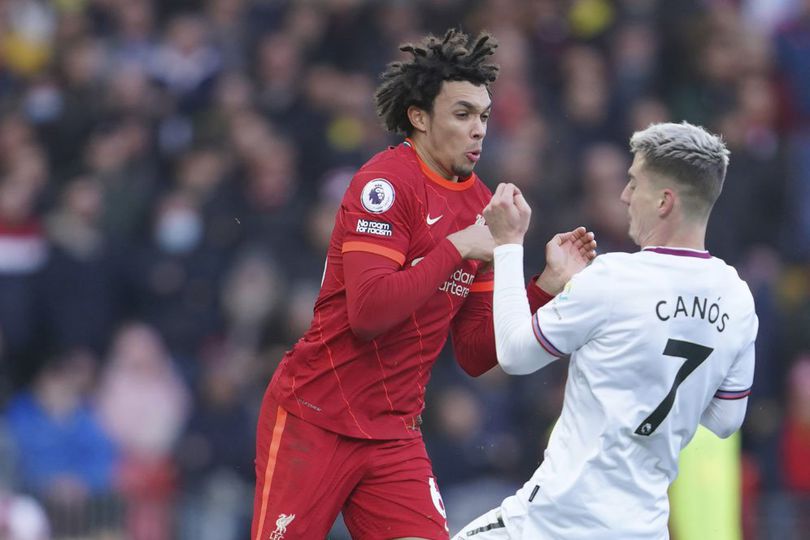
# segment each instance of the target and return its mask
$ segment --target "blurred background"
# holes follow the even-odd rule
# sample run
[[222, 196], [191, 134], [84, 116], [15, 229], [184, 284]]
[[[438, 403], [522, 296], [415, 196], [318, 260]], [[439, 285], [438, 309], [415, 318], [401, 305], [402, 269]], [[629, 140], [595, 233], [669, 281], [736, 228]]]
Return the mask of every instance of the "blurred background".
[[[250, 536], [255, 422], [263, 391], [283, 353], [307, 329], [336, 208], [354, 170], [375, 153], [400, 140], [383, 132], [373, 111], [372, 94], [385, 63], [398, 58], [397, 44], [459, 25], [471, 34], [487, 28], [500, 42], [494, 109], [478, 173], [491, 187], [508, 180], [522, 187], [534, 209], [526, 270], [541, 269], [544, 244], [553, 233], [582, 224], [596, 231], [601, 250], [635, 250], [626, 237], [626, 212], [619, 199], [629, 165], [628, 136], [652, 122], [688, 120], [723, 134], [733, 154], [725, 188], [709, 227], [708, 249], [737, 267], [755, 295], [760, 320], [756, 379], [736, 463], [744, 539], [810, 537], [810, 0], [299, 0], [1, 0], [0, 5], [0, 539], [242, 539]], [[454, 531], [513, 492], [536, 468], [561, 405], [566, 361], [528, 377], [508, 377], [495, 370], [475, 381], [462, 374], [448, 349], [436, 365], [428, 394], [424, 433]], [[346, 538], [339, 526], [331, 537]]]

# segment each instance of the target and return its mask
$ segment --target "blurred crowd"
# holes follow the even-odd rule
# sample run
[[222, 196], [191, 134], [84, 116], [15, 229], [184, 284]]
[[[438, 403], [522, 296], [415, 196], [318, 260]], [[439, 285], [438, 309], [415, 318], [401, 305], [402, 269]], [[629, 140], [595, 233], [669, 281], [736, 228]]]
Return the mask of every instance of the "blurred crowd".
[[[246, 539], [252, 505], [254, 434], [259, 401], [277, 363], [308, 325], [336, 209], [355, 168], [398, 138], [381, 130], [371, 98], [384, 64], [398, 58], [397, 45], [456, 25], [473, 34], [485, 28], [499, 39], [493, 113], [478, 172], [490, 187], [507, 180], [521, 186], [534, 210], [526, 265], [532, 273], [543, 266], [543, 245], [553, 233], [583, 224], [595, 231], [602, 251], [635, 249], [626, 236], [626, 211], [619, 199], [629, 164], [628, 135], [652, 122], [688, 120], [723, 134], [733, 154], [727, 180], [709, 227], [708, 250], [736, 266], [755, 294], [760, 321], [756, 380], [742, 439], [746, 538], [799, 538], [810, 524], [810, 344], [810, 0], [4, 0], [0, 2], [0, 529], [2, 538]], [[461, 373], [448, 350], [436, 365], [427, 400], [424, 434], [454, 529], [494, 505], [534, 470], [561, 405], [566, 363], [527, 377], [507, 377], [496, 370], [474, 381]]]

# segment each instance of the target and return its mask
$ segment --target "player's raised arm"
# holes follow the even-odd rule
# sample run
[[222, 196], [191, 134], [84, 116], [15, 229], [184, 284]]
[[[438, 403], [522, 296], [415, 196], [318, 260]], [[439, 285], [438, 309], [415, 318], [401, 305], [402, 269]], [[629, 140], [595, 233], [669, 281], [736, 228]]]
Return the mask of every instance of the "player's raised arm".
[[440, 284], [458, 263], [461, 258], [450, 241], [440, 242], [417, 266], [403, 267], [398, 263], [384, 256], [363, 252], [344, 253], [343, 259], [349, 327], [355, 336], [364, 341], [370, 341], [403, 321], [430, 297]]
[[532, 319], [527, 295], [523, 283], [523, 246], [519, 244], [503, 244], [495, 248], [495, 282], [493, 298], [493, 314], [497, 355], [498, 362], [504, 371], [510, 374], [519, 375], [531, 373], [543, 367], [558, 357], [549, 354], [540, 345], [533, 332]]
[[462, 259], [491, 260], [493, 247], [491, 235], [484, 225], [472, 225], [448, 236], [446, 241], [439, 242], [435, 248], [416, 265], [404, 266], [386, 256], [363, 252], [348, 252], [344, 254], [344, 269], [346, 284], [347, 304], [350, 328], [358, 338], [368, 341], [389, 330], [407, 318], [432, 295]]
[[493, 313], [498, 364], [508, 373], [517, 375], [530, 373], [544, 366], [556, 358], [544, 352], [533, 335], [529, 301], [524, 287], [523, 264], [523, 240], [530, 221], [531, 210], [518, 189], [513, 184], [499, 184], [484, 214], [496, 245], [494, 252], [495, 270], [495, 281], [493, 297]]
[[[498, 362], [508, 374], [526, 374], [535, 371], [563, 355], [558, 351], [544, 347], [536, 333], [524, 284], [523, 269], [523, 240], [530, 221], [531, 210], [519, 190], [511, 184], [500, 184], [484, 213], [496, 244], [494, 255], [495, 264], [494, 321]], [[581, 227], [572, 231], [555, 235], [546, 247], [547, 266], [535, 284], [550, 296], [557, 294], [572, 275], [586, 266], [595, 256], [596, 243], [592, 233]]]
[[[481, 375], [498, 364], [494, 331], [492, 303], [492, 288], [471, 295], [453, 321], [451, 329], [453, 345], [457, 360], [464, 371], [473, 377]], [[596, 243], [592, 234], [582, 226], [572, 231], [555, 235], [546, 247], [547, 266], [540, 278], [533, 278], [526, 287], [525, 292], [529, 302], [530, 312], [535, 312], [552, 299], [572, 276], [587, 265], [595, 256]], [[494, 247], [494, 241], [487, 230], [490, 242]], [[513, 198], [520, 192], [515, 190]]]

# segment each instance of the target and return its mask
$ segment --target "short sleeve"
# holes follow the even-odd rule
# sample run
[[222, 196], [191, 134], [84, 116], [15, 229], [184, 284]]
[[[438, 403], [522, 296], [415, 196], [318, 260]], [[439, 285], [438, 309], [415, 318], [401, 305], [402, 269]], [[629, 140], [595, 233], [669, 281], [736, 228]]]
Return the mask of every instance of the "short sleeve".
[[591, 265], [574, 276], [565, 286], [563, 290], [533, 315], [532, 324], [535, 336], [546, 351], [555, 356], [563, 356], [572, 353], [581, 347], [594, 336], [599, 327], [607, 321], [611, 310], [609, 288], [604, 285], [610, 282], [608, 266], [597, 258]]
[[750, 327], [748, 343], [741, 351], [735, 359], [728, 373], [724, 379], [720, 387], [715, 394], [715, 398], [727, 400], [733, 400], [745, 398], [750, 394], [753, 381], [755, 364], [755, 340], [758, 328], [758, 320], [755, 314], [752, 314], [752, 320]]
[[369, 171], [360, 170], [355, 176], [343, 199], [340, 211], [340, 218], [345, 231], [341, 249], [342, 253], [356, 251], [369, 252], [384, 256], [403, 266], [411, 238], [411, 224], [414, 210], [408, 187], [394, 175], [385, 175], [381, 170]]

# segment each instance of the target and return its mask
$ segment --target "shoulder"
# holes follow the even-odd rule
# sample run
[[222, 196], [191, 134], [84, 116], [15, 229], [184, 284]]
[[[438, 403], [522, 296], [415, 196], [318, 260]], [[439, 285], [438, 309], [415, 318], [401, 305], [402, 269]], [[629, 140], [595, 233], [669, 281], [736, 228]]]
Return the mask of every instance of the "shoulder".
[[601, 278], [614, 274], [618, 269], [626, 267], [632, 264], [634, 254], [619, 252], [598, 255], [589, 266], [580, 273], [587, 273], [586, 276], [598, 276]]
[[412, 181], [413, 176], [419, 172], [419, 167], [415, 157], [415, 154], [406, 147], [400, 145], [396, 147], [390, 147], [378, 153], [368, 160], [358, 171], [354, 177], [366, 180], [376, 176], [385, 178], [390, 181], [398, 183], [403, 183]]
[[715, 266], [714, 272], [717, 272], [718, 280], [725, 284], [727, 288], [731, 289], [732, 294], [738, 299], [746, 304], [750, 305], [753, 310], [754, 302], [750, 287], [747, 282], [740, 276], [738, 271], [734, 266], [730, 265], [723, 260], [717, 257], [711, 258]]
[[358, 194], [375, 189], [390, 190], [395, 195], [413, 191], [414, 181], [414, 176], [418, 171], [418, 164], [400, 147], [389, 148], [375, 155], [362, 166], [354, 175], [349, 186], [349, 191]]
[[632, 287], [633, 273], [627, 270], [633, 268], [633, 258], [635, 254], [623, 253], [600, 254], [584, 269], [574, 276], [566, 287], [579, 289], [580, 293], [596, 298], [600, 298], [607, 301], [612, 298], [621, 297], [627, 289]]
[[617, 252], [600, 254], [594, 261], [594, 263], [599, 263], [608, 267], [613, 267], [617, 265], [624, 265], [631, 264], [634, 258], [639, 257], [639, 252], [633, 253]]
[[343, 198], [343, 208], [350, 211], [367, 212], [373, 214], [380, 214], [396, 207], [411, 207], [408, 201], [413, 199], [414, 189], [414, 177], [408, 154], [401, 145], [397, 147], [387, 149], [375, 155], [360, 168], [353, 176]]
[[599, 256], [585, 268], [573, 276], [569, 282], [565, 285], [563, 292], [559, 295], [564, 299], [572, 294], [576, 297], [586, 296], [592, 298], [601, 298], [605, 297], [605, 292], [612, 290], [613, 286], [610, 280], [613, 273], [612, 267], [614, 266], [612, 254], [608, 254]]
[[755, 301], [749, 285], [739, 274], [738, 270], [733, 266], [726, 263], [722, 259], [714, 258], [719, 270], [722, 274], [722, 282], [725, 283], [729, 290], [729, 294], [742, 311], [748, 314], [748, 318], [751, 319], [753, 325], [758, 325], [755, 306]]

